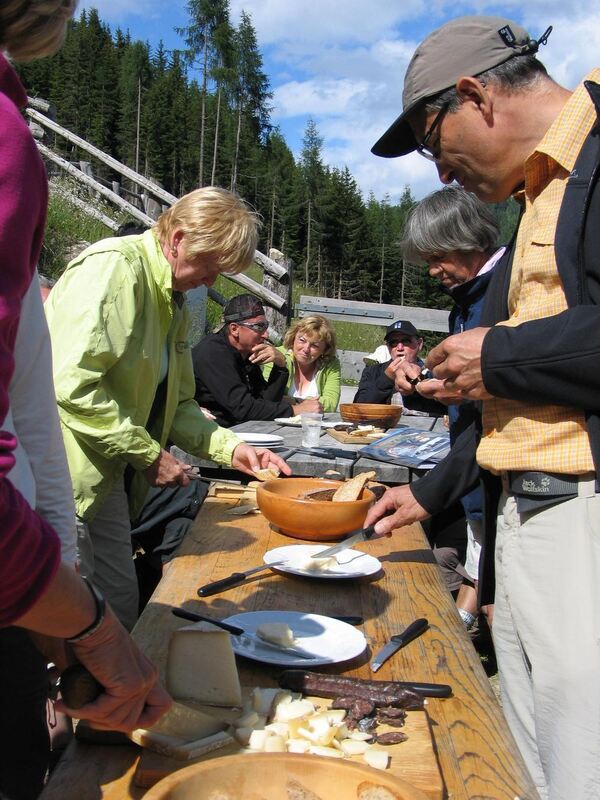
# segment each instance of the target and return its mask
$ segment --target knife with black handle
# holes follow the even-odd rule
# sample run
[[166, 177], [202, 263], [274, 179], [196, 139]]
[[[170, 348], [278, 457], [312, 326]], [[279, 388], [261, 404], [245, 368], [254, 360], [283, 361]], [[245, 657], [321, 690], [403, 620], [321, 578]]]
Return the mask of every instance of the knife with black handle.
[[371, 662], [371, 668], [374, 673], [396, 652], [419, 636], [427, 630], [429, 626], [428, 620], [424, 618], [419, 618], [409, 625], [402, 633], [391, 636], [390, 641], [379, 652]]

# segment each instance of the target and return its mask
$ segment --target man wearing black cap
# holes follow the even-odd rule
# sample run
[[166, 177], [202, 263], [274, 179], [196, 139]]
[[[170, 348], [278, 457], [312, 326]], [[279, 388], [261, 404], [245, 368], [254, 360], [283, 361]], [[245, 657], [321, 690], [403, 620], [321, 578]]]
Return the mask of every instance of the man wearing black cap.
[[[535, 56], [540, 44], [546, 43], [551, 27], [535, 42], [521, 26], [503, 18], [477, 16], [458, 18], [433, 32], [417, 49], [405, 76], [402, 113], [373, 147], [374, 154], [392, 158], [416, 151], [434, 162], [443, 183], [456, 181], [486, 202], [499, 202], [513, 195], [525, 207], [514, 247], [513, 266], [504, 278], [491, 281], [483, 316], [489, 325], [447, 338], [425, 360], [438, 380], [421, 382], [417, 391], [455, 403], [460, 397], [483, 401], [483, 431], [476, 459], [484, 471], [487, 515], [483, 567], [489, 564], [497, 508], [494, 637], [503, 695], [503, 709], [542, 799], [558, 800], [600, 797], [599, 743], [600, 719], [600, 545], [600, 498], [597, 479], [600, 468], [600, 346], [600, 262], [598, 110], [600, 106], [600, 70], [596, 69], [572, 93], [555, 83]], [[393, 489], [375, 510], [378, 517], [395, 507]], [[394, 527], [394, 515], [376, 524], [378, 534]], [[566, 226], [572, 207], [581, 211]]]
[[359, 386], [353, 402], [390, 404], [395, 393], [394, 402], [398, 402], [410, 410], [433, 414], [442, 415], [446, 413], [445, 407], [438, 403], [424, 398], [416, 393], [410, 394], [404, 398], [395, 390], [395, 376], [401, 364], [405, 362], [418, 365], [421, 369], [425, 363], [417, 356], [423, 346], [423, 339], [411, 321], [398, 320], [387, 327], [384, 341], [388, 348], [389, 358], [386, 362], [366, 365], [361, 376]]
[[[205, 336], [192, 351], [192, 355], [196, 386], [195, 398], [200, 406], [209, 410], [221, 426], [227, 427], [250, 420], [270, 420], [280, 417], [288, 417], [306, 410], [317, 410], [306, 407], [314, 401], [304, 401], [292, 406], [292, 399], [285, 396], [288, 374], [284, 354], [268, 343], [268, 324], [262, 303], [253, 295], [243, 294], [230, 299], [224, 309], [223, 319], [224, 325], [218, 332]], [[268, 381], [263, 377], [260, 365], [273, 362]]]

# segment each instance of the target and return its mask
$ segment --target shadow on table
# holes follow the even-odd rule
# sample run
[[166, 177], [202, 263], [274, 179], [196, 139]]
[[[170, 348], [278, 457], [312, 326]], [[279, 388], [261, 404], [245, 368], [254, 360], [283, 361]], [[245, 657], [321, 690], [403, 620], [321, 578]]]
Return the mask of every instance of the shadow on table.
[[430, 547], [417, 550], [396, 551], [383, 556], [379, 556], [379, 560], [383, 563], [413, 563], [438, 564]]

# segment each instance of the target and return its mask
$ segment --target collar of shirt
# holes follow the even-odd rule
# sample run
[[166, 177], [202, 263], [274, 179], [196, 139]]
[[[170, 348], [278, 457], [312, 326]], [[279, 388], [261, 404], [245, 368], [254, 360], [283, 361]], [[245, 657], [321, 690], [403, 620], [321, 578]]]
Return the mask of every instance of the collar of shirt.
[[[529, 199], [533, 199], [545, 185], [563, 169], [567, 175], [572, 171], [581, 146], [595, 119], [595, 112], [593, 105], [582, 119], [581, 106], [588, 96], [587, 91], [582, 81], [572, 94], [534, 151], [525, 163], [525, 193]], [[596, 68], [583, 79], [600, 83], [600, 69]]]

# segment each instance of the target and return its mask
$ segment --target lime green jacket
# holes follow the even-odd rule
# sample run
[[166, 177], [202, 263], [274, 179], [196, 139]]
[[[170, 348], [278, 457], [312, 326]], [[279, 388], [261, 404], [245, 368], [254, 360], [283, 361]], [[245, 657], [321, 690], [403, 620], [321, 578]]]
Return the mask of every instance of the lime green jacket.
[[[320, 400], [323, 406], [324, 412], [336, 412], [341, 392], [341, 366], [338, 358], [334, 357], [319, 365], [315, 376]], [[292, 352], [280, 346], [278, 349], [285, 355], [289, 378], [286, 387], [286, 394], [290, 389], [293, 383], [295, 366]], [[272, 363], [263, 366], [263, 374], [267, 380], [272, 368]]]
[[[206, 419], [193, 398], [195, 388], [188, 334], [188, 316], [183, 296], [172, 291], [170, 267], [152, 231], [147, 231], [144, 235], [105, 239], [91, 246], [70, 263], [45, 303], [52, 343], [55, 388], [78, 516], [90, 521], [129, 463], [136, 471], [131, 493], [131, 514], [134, 519], [141, 508], [148, 486], [141, 472], [154, 462], [169, 440], [188, 453], [230, 465], [233, 451], [241, 440], [235, 434]], [[158, 383], [166, 341], [168, 350], [167, 396], [150, 429], [146, 430]]]

